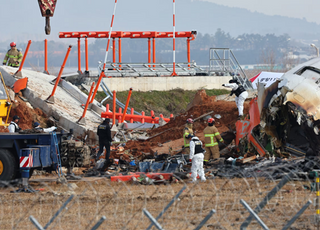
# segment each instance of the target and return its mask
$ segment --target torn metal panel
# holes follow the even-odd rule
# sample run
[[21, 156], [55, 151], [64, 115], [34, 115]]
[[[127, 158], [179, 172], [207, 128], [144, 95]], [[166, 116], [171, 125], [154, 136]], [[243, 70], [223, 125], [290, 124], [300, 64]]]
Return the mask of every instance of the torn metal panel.
[[265, 132], [270, 138], [273, 146], [277, 149], [284, 149], [289, 144], [300, 149], [304, 152], [306, 152], [306, 156], [320, 156], [320, 138], [319, 134], [320, 116], [320, 57], [297, 66], [283, 75], [280, 82], [275, 83], [266, 89], [263, 85], [258, 87], [258, 102], [261, 116], [260, 117], [261, 132]]

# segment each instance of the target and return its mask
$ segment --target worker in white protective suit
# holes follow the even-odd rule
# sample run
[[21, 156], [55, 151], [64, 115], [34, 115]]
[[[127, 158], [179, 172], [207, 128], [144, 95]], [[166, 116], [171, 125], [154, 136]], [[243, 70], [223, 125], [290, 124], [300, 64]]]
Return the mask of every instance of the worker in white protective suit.
[[205, 150], [202, 147], [202, 143], [199, 139], [199, 138], [189, 133], [188, 138], [190, 141], [190, 154], [189, 161], [192, 162], [191, 173], [192, 182], [196, 182], [197, 178], [197, 176], [198, 174], [202, 182], [205, 182], [206, 180], [204, 172], [203, 163], [204, 158], [204, 154]]
[[234, 93], [236, 96], [235, 100], [238, 110], [239, 114], [238, 118], [241, 119], [243, 118], [243, 113], [244, 105], [243, 107], [244, 102], [248, 96], [248, 92], [245, 89], [236, 79], [233, 79], [229, 81], [229, 84], [224, 84], [221, 86], [227, 87], [232, 89], [232, 90], [230, 94], [231, 97]]
[[57, 127], [53, 126], [49, 128], [44, 128], [40, 127], [40, 123], [38, 122], [34, 122], [33, 127], [35, 127], [33, 128], [42, 132], [49, 133], [57, 129]]

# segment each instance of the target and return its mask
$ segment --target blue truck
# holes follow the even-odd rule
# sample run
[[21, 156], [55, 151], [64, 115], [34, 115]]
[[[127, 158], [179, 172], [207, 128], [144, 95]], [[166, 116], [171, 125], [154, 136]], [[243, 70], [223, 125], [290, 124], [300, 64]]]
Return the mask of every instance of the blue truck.
[[70, 173], [73, 167], [80, 167], [90, 163], [90, 148], [81, 141], [73, 140], [72, 132], [68, 133], [30, 133], [0, 133], [0, 181], [9, 181], [26, 177], [23, 172], [28, 171], [27, 177], [31, 177], [33, 170], [36, 169], [48, 171], [56, 171], [59, 165], [67, 168]]

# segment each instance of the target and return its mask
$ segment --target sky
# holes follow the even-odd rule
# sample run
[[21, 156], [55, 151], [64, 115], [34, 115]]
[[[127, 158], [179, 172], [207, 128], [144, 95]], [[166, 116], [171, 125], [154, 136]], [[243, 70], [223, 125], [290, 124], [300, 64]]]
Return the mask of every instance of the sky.
[[[45, 20], [41, 15], [37, 0], [0, 0], [1, 11], [0, 16], [2, 22], [0, 25], [0, 42], [10, 40], [18, 41], [35, 40], [39, 41], [46, 39], [59, 41], [58, 32], [65, 31], [108, 31], [113, 10], [114, 4], [114, 0], [58, 0], [56, 10], [51, 21], [51, 36], [45, 35], [44, 30]], [[114, 26], [113, 30], [143, 30], [172, 31], [172, 0], [118, 0]], [[320, 0], [217, 0], [187, 0], [192, 2], [201, 1], [206, 1], [231, 7], [238, 7], [271, 15], [278, 15], [305, 19], [310, 22], [315, 22], [320, 24], [320, 13], [319, 15], [320, 4]], [[153, 17], [144, 19], [144, 13], [138, 11], [141, 5], [147, 6], [150, 11], [154, 12]], [[183, 9], [185, 0], [176, 0], [176, 6], [177, 14], [182, 14], [188, 11]], [[177, 16], [177, 30], [190, 30], [187, 23], [180, 23]], [[134, 21], [141, 18], [146, 22], [140, 25]], [[128, 8], [129, 2], [134, 9]], [[204, 19], [208, 21], [210, 17]]]
[[221, 5], [232, 7], [237, 7], [246, 9], [255, 12], [263, 13], [267, 15], [277, 15], [297, 18], [301, 19], [305, 18], [309, 22], [315, 22], [320, 24], [320, 16], [319, 12], [320, 6], [320, 0], [201, 0], [203, 1], [212, 2]]

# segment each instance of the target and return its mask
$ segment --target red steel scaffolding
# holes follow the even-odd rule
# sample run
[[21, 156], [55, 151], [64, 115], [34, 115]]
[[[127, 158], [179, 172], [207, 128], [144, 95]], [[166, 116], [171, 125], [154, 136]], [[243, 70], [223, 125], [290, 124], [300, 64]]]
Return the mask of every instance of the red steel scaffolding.
[[[151, 43], [150, 39], [152, 38], [152, 43], [153, 63], [156, 63], [156, 45], [155, 38], [173, 38], [173, 32], [168, 32], [146, 31], [112, 31], [111, 34], [111, 38], [113, 38], [113, 63], [116, 59], [116, 54], [115, 39], [118, 38], [118, 62], [120, 63], [122, 62], [121, 53], [121, 38], [128, 38], [132, 39], [137, 38], [148, 38], [148, 63], [151, 63]], [[87, 42], [87, 38], [109, 38], [109, 31], [100, 31], [98, 32], [59, 32], [59, 38], [78, 38], [78, 62], [82, 61], [81, 60], [81, 53], [79, 52], [80, 46], [80, 39], [85, 37], [86, 50], [85, 48], [86, 71], [88, 71], [88, 57]], [[196, 38], [197, 32], [195, 31], [179, 31], [174, 33], [175, 38], [187, 38], [187, 53], [188, 63], [192, 62], [190, 61], [190, 42]], [[81, 63], [78, 63], [78, 71], [81, 72]]]

